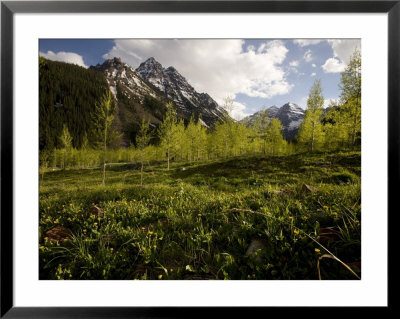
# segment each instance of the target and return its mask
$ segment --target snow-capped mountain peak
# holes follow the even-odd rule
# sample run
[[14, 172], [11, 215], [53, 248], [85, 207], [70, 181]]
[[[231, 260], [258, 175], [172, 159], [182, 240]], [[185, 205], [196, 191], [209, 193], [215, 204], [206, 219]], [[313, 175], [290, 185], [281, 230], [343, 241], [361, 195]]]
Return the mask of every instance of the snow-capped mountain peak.
[[206, 93], [198, 93], [189, 83], [185, 78], [175, 67], [171, 66], [163, 69], [162, 65], [153, 58], [149, 58], [145, 62], [141, 63], [136, 70], [140, 77], [152, 85], [161, 92], [165, 94], [169, 99], [173, 101], [182, 114], [184, 118], [189, 118], [193, 113], [196, 117], [200, 115], [202, 119], [208, 126], [212, 126], [217, 120], [222, 120], [228, 116], [226, 112]]
[[[282, 132], [284, 137], [287, 139], [293, 139], [295, 136], [302, 122], [304, 117], [305, 111], [296, 104], [292, 102], [288, 102], [279, 108], [276, 106], [272, 106], [267, 109], [269, 118], [277, 118], [281, 121], [283, 128]], [[261, 112], [259, 111], [250, 116], [243, 119], [242, 122], [248, 125], [252, 125], [256, 116]]]

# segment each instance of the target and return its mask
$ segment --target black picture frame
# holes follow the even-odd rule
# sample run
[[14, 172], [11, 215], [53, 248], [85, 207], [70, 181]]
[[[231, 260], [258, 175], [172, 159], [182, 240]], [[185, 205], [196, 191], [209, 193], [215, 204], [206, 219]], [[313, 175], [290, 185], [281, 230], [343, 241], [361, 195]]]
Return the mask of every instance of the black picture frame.
[[[0, 279], [1, 291], [1, 308], [0, 317], [11, 318], [133, 318], [146, 317], [157, 318], [162, 317], [167, 318], [207, 316], [226, 316], [226, 308], [212, 308], [170, 307], [164, 308], [124, 307], [120, 308], [102, 307], [89, 307], [85, 308], [71, 307], [49, 308], [37, 307], [31, 308], [15, 307], [13, 301], [13, 135], [13, 18], [16, 13], [123, 13], [129, 12], [146, 13], [209, 13], [236, 12], [255, 13], [259, 12], [274, 13], [388, 13], [388, 19], [388, 158], [388, 251], [395, 246], [389, 238], [393, 237], [394, 215], [399, 214], [398, 193], [400, 181], [399, 163], [400, 159], [400, 127], [399, 123], [400, 116], [400, 1], [284, 1], [277, 1], [1, 1], [1, 202], [1, 239], [1, 275]], [[309, 309], [292, 307], [287, 310], [297, 315], [302, 313], [309, 314]], [[233, 310], [239, 315], [248, 315], [249, 309], [242, 308]], [[393, 304], [393, 295], [389, 293], [388, 306], [379, 309], [389, 310]], [[394, 279], [391, 275], [387, 286], [393, 285]], [[338, 309], [331, 309], [329, 315], [335, 315]], [[388, 255], [388, 266], [393, 259]]]

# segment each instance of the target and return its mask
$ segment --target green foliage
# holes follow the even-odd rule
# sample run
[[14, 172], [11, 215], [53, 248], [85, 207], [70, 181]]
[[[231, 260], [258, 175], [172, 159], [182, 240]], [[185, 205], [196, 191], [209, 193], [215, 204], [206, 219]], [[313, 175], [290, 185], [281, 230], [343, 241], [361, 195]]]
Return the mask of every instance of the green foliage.
[[323, 143], [323, 128], [321, 122], [323, 110], [324, 99], [322, 95], [322, 90], [320, 80], [316, 80], [311, 88], [307, 101], [307, 110], [306, 112], [298, 134], [298, 142], [308, 151], [313, 152], [314, 150], [318, 150]]
[[80, 148], [82, 144], [84, 136], [91, 130], [91, 123], [92, 115], [95, 111], [95, 105], [98, 99], [109, 89], [103, 75], [99, 72], [74, 65], [61, 62], [49, 61], [40, 56], [39, 61], [39, 150], [61, 148], [59, 137], [62, 133], [64, 123], [69, 128], [73, 141], [73, 148]]
[[176, 116], [176, 112], [171, 101], [168, 105], [168, 108], [165, 117], [163, 121], [160, 125], [158, 133], [161, 141], [161, 147], [164, 151], [167, 158], [167, 167], [169, 170], [170, 164], [170, 159], [174, 156], [176, 151], [178, 147], [178, 122]]
[[[235, 279], [290, 279], [309, 280], [318, 279], [317, 263], [324, 250], [305, 235], [306, 233], [320, 241], [318, 228], [335, 227], [340, 237], [334, 241], [326, 242], [324, 246], [345, 262], [361, 261], [360, 152], [351, 153], [307, 154], [276, 157], [255, 156], [204, 162], [172, 163], [169, 171], [165, 170], [163, 163], [154, 163], [144, 171], [147, 187], [140, 187], [140, 170], [138, 166], [114, 165], [108, 171], [107, 188], [99, 183], [100, 169], [55, 170], [47, 171], [40, 183], [39, 226], [39, 279], [110, 279], [114, 280], [151, 279]], [[335, 261], [324, 259], [319, 263], [322, 279], [354, 279], [353, 275]], [[53, 243], [43, 234], [55, 226], [67, 227], [75, 235], [65, 242]], [[255, 239], [264, 241], [267, 246], [254, 254], [245, 255], [250, 243]], [[319, 187], [316, 193], [305, 192], [302, 187], [303, 183]], [[338, 174], [355, 177], [351, 182], [336, 182]], [[98, 216], [89, 212], [93, 205], [100, 207], [105, 214]]]

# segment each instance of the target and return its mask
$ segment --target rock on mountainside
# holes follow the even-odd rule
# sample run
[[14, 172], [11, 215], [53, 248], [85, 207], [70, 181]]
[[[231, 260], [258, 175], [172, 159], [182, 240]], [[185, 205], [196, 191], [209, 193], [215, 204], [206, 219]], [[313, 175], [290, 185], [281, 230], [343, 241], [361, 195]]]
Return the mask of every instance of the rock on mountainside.
[[[274, 106], [267, 108], [269, 118], [278, 118], [281, 122], [283, 127], [282, 134], [287, 140], [291, 140], [295, 137], [302, 122], [304, 117], [305, 111], [294, 103], [288, 102], [279, 108]], [[254, 113], [254, 114], [247, 117], [241, 121], [247, 125], [252, 125], [256, 116], [259, 112]]]
[[141, 63], [136, 70], [140, 77], [149, 83], [150, 83], [158, 90], [166, 95], [168, 99], [172, 100], [178, 108], [178, 113], [181, 113], [184, 118], [188, 119], [193, 113], [196, 117], [201, 116], [203, 123], [207, 126], [213, 126], [217, 120], [222, 120], [227, 117], [227, 112], [222, 108], [206, 93], [198, 93], [178, 71], [173, 67], [163, 68], [161, 64], [152, 57]]
[[92, 68], [103, 73], [117, 103], [117, 117], [116, 122], [125, 137], [125, 144], [129, 145], [129, 141], [134, 141], [136, 133], [143, 118], [149, 121], [154, 129], [162, 120], [165, 114], [168, 102], [172, 101], [176, 107], [177, 111], [177, 117], [188, 121], [193, 114], [196, 119], [201, 118], [201, 121], [204, 126], [211, 127], [219, 120], [223, 120], [228, 116], [226, 111], [220, 107], [207, 93], [198, 93], [174, 67], [165, 68], [153, 58], [149, 58], [139, 66], [136, 70], [118, 58], [114, 58], [90, 68]]

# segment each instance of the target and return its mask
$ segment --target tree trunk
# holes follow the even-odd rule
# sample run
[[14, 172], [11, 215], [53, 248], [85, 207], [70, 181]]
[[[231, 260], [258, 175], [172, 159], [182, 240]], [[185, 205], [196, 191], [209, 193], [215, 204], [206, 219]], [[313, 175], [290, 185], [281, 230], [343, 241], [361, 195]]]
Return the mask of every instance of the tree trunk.
[[143, 186], [143, 161], [142, 159], [141, 166], [141, 186]]
[[169, 152], [170, 151], [167, 151], [167, 169], [168, 171], [170, 167]]
[[313, 121], [312, 129], [312, 133], [311, 148], [311, 152], [313, 152], [314, 148], [314, 134], [315, 128], [315, 124]]

